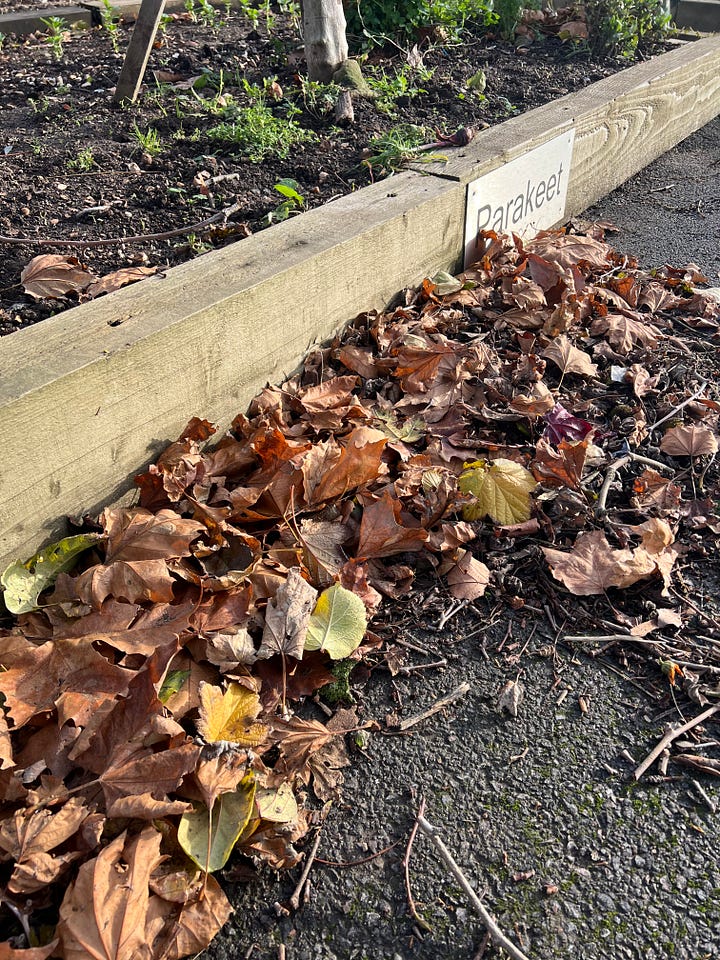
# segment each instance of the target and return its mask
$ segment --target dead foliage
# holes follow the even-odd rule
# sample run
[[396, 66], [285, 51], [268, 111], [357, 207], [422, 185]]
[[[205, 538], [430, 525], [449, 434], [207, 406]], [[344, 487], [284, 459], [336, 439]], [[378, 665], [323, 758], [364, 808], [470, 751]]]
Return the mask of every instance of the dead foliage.
[[[488, 591], [521, 609], [520, 577], [536, 581], [548, 596], [607, 597], [640, 585], [665, 598], [651, 619], [617, 613], [630, 643], [640, 639], [662, 658], [671, 683], [680, 677], [699, 703], [719, 694], [703, 670], [717, 659], [718, 641], [703, 649], [683, 631], [693, 612], [677, 593], [677, 562], [693, 551], [709, 551], [720, 530], [716, 507], [717, 403], [700, 380], [687, 336], [706, 344], [718, 335], [718, 304], [695, 286], [704, 280], [695, 267], [645, 272], [613, 251], [597, 225], [585, 233], [545, 232], [528, 242], [488, 233], [485, 254], [444, 297], [430, 279], [390, 311], [360, 316], [340, 340], [311, 352], [301, 373], [280, 387], [266, 387], [216, 444], [211, 423], [195, 418], [147, 471], [137, 477], [138, 504], [109, 510], [75, 537], [3, 572], [6, 604], [17, 618], [0, 636], [0, 804], [0, 897], [19, 924], [7, 943], [25, 956], [178, 958], [201, 951], [227, 919], [231, 907], [214, 877], [233, 853], [279, 870], [296, 865], [311, 816], [297, 798], [311, 787], [323, 802], [337, 796], [348, 759], [344, 734], [359, 727], [353, 711], [344, 710], [326, 723], [296, 712], [299, 703], [335, 679], [334, 663], [361, 659], [378, 642], [365, 628], [383, 600], [407, 594], [418, 568], [437, 569], [457, 603], [475, 603]], [[29, 283], [86, 282], [76, 271], [46, 263]], [[523, 687], [513, 681], [502, 694], [500, 709], [516, 714]]]

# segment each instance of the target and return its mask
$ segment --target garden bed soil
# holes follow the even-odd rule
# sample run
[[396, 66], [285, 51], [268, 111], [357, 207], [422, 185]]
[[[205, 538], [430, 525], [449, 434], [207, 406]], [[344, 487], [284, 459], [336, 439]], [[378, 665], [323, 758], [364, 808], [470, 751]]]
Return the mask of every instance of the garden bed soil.
[[[123, 268], [164, 269], [263, 229], [284, 198], [273, 188], [281, 179], [292, 178], [306, 208], [323, 204], [366, 185], [389, 171], [368, 165], [368, 148], [373, 138], [402, 123], [424, 127], [428, 140], [466, 128], [477, 130], [581, 88], [630, 65], [628, 60], [592, 60], [579, 48], [541, 31], [523, 46], [503, 42], [479, 26], [464, 31], [462, 42], [427, 37], [412, 51], [374, 52], [363, 69], [375, 81], [375, 99], [354, 98], [355, 122], [341, 128], [335, 124], [333, 109], [337, 93], [306, 82], [298, 26], [291, 14], [276, 11], [254, 23], [245, 16], [218, 13], [214, 23], [194, 22], [188, 14], [170, 15], [153, 51], [140, 100], [132, 108], [113, 105], [112, 96], [132, 24], [118, 24], [115, 48], [105, 28], [65, 33], [56, 51], [45, 36], [7, 39], [0, 50], [2, 181], [0, 185], [0, 235], [5, 236], [0, 274], [0, 336], [11, 333], [78, 303], [77, 296], [34, 300], [20, 284], [22, 269], [40, 253], [76, 257], [99, 277]], [[291, 119], [307, 136], [286, 149], [271, 146], [257, 163], [247, 157], [259, 144], [233, 149], [210, 134], [228, 109], [258, 101], [257, 87], [275, 118]], [[467, 85], [481, 69], [487, 78], [484, 93]], [[229, 209], [230, 214], [211, 226], [191, 228]], [[405, 80], [388, 89], [400, 70]], [[126, 239], [139, 235], [151, 238], [140, 241]], [[172, 237], [153, 237], [175, 231]]]

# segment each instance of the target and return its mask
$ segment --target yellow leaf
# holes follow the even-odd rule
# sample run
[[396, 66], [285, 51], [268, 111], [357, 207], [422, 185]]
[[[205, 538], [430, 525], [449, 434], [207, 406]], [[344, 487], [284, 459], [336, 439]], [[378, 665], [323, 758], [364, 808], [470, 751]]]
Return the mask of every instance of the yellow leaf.
[[222, 794], [215, 802], [212, 813], [203, 805], [191, 812], [182, 815], [178, 828], [178, 840], [183, 850], [198, 867], [207, 873], [215, 872], [224, 866], [250, 818], [254, 808], [255, 782], [253, 774], [246, 774], [235, 792]]
[[530, 472], [516, 462], [501, 458], [489, 463], [482, 461], [474, 461], [466, 464], [459, 480], [459, 487], [462, 493], [474, 496], [476, 501], [466, 505], [463, 510], [463, 519], [472, 521], [488, 516], [498, 524], [507, 525], [521, 522], [530, 519], [530, 495], [537, 485]]
[[259, 698], [256, 694], [236, 683], [230, 683], [226, 691], [209, 683], [201, 683], [199, 688], [200, 712], [197, 728], [200, 734], [207, 742], [228, 741], [238, 743], [246, 747], [255, 747], [265, 739], [267, 732], [267, 727], [264, 723], [254, 722], [261, 709]]
[[256, 791], [255, 799], [259, 815], [264, 820], [277, 823], [290, 823], [296, 820], [298, 813], [298, 807], [290, 782], [284, 781], [276, 788], [266, 788]]
[[360, 597], [336, 583], [321, 594], [310, 618], [305, 641], [305, 650], [324, 650], [333, 659], [345, 659], [358, 647], [364, 636], [367, 624], [365, 607]]

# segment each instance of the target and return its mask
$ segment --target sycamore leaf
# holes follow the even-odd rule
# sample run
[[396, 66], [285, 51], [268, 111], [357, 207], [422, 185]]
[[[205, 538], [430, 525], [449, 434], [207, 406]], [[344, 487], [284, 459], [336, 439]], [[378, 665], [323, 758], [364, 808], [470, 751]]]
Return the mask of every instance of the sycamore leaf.
[[259, 698], [255, 693], [237, 683], [230, 683], [225, 693], [218, 687], [208, 683], [201, 683], [199, 688], [200, 706], [200, 714], [197, 724], [199, 733], [207, 742], [228, 741], [251, 747], [257, 746], [265, 739], [267, 732], [267, 725], [255, 721], [261, 709]]
[[254, 774], [247, 774], [240, 783], [236, 791], [219, 796], [212, 809], [212, 815], [205, 805], [182, 816], [178, 828], [178, 840], [183, 850], [200, 869], [207, 873], [212, 873], [224, 867], [253, 812], [255, 791]]
[[463, 516], [465, 520], [472, 521], [488, 516], [497, 523], [503, 525], [515, 524], [529, 519], [531, 511], [530, 504], [530, 495], [537, 485], [531, 474], [519, 464], [510, 460], [500, 458], [490, 463], [483, 461], [473, 461], [466, 464], [459, 478], [459, 488], [462, 493], [472, 495], [476, 500], [463, 508]]
[[642, 535], [643, 541], [641, 546], [635, 549], [613, 549], [602, 531], [595, 531], [579, 535], [571, 551], [566, 552], [548, 548], [542, 548], [554, 576], [575, 595], [592, 595], [604, 593], [609, 587], [625, 588], [660, 571], [667, 585], [671, 568], [678, 554], [677, 548], [672, 546], [672, 532], [664, 521], [654, 519], [631, 529]]
[[323, 650], [334, 660], [346, 658], [358, 647], [363, 638], [367, 625], [365, 606], [359, 597], [339, 584], [335, 584], [320, 595], [309, 621], [305, 643], [305, 650]]
[[587, 377], [597, 377], [599, 372], [597, 367], [590, 359], [586, 353], [572, 345], [566, 335], [562, 334], [554, 339], [541, 355], [555, 363], [563, 374], [569, 373]]
[[149, 907], [149, 877], [162, 858], [160, 852], [161, 834], [153, 827], [147, 826], [129, 841], [125, 831], [101, 851], [99, 855], [81, 866], [77, 878], [67, 891], [60, 909], [60, 921], [57, 928], [63, 957], [67, 960], [86, 960], [90, 957], [99, 960], [132, 960], [149, 956], [147, 947], [150, 924]]
[[292, 567], [285, 582], [280, 586], [274, 598], [269, 601], [265, 613], [265, 624], [261, 646], [258, 652], [258, 659], [267, 658], [279, 653], [298, 659], [302, 658], [303, 648], [309, 620], [317, 597], [317, 592], [302, 576], [298, 567]]
[[0, 577], [0, 582], [4, 589], [3, 599], [8, 610], [17, 615], [38, 609], [37, 601], [40, 593], [53, 583], [59, 574], [70, 570], [80, 554], [97, 543], [100, 538], [98, 534], [92, 533], [64, 538], [38, 552], [25, 562], [15, 561], [6, 568]]
[[673, 457], [686, 456], [690, 457], [713, 454], [718, 451], [718, 441], [714, 433], [707, 427], [703, 425], [689, 425], [670, 428], [664, 435], [660, 445], [661, 450]]

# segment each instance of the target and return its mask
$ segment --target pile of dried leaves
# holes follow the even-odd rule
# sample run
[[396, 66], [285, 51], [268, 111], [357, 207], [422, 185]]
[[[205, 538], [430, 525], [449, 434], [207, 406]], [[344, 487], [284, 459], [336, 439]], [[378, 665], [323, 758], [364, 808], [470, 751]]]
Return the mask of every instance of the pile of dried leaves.
[[718, 695], [719, 624], [688, 632], [687, 624], [698, 611], [674, 586], [680, 558], [703, 557], [718, 547], [717, 403], [707, 389], [718, 333], [718, 301], [694, 267], [645, 273], [611, 249], [598, 225], [583, 233], [544, 232], [530, 242], [487, 234], [484, 258], [458, 279], [441, 274], [388, 313], [361, 316], [341, 339], [310, 354], [300, 376], [262, 391], [219, 444], [206, 446], [213, 426], [196, 419], [138, 481], [139, 506], [105, 511], [100, 523], [3, 572], [4, 601], [17, 621], [0, 635], [4, 716], [0, 713], [0, 910], [18, 923], [1, 956], [177, 958], [201, 951], [229, 916], [229, 903], [213, 876], [234, 852], [279, 869], [298, 863], [296, 843], [309, 829], [308, 790], [323, 802], [337, 796], [347, 758], [345, 735], [360, 728], [354, 710], [339, 709], [326, 724], [296, 715], [297, 704], [346, 675], [355, 660], [381, 655], [378, 638], [366, 629], [383, 600], [406, 594], [419, 568], [439, 573], [456, 602], [473, 603], [489, 591], [517, 610], [525, 605], [521, 579], [537, 589], [599, 598], [613, 618], [613, 632], [643, 645], [701, 704]]

